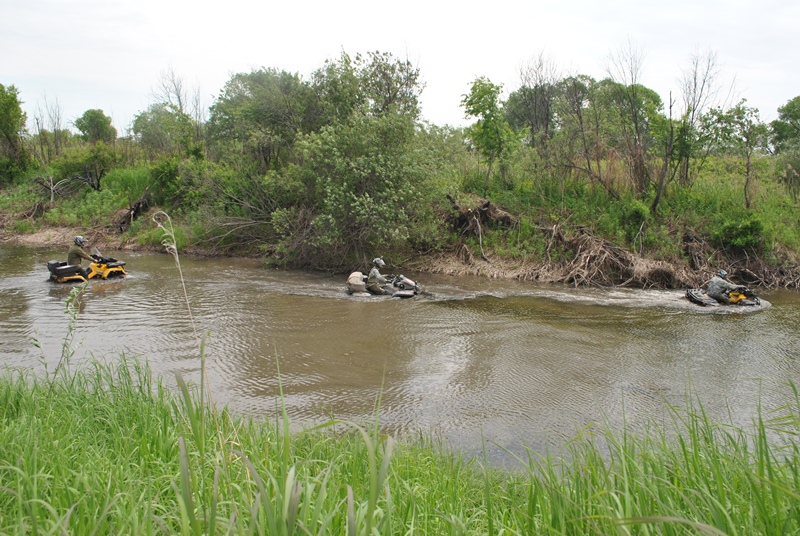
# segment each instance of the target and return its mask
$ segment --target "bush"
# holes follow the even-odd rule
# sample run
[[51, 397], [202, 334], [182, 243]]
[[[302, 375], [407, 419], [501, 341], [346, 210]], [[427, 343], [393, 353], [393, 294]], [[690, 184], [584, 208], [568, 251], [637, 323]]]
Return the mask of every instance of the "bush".
[[124, 198], [128, 199], [130, 203], [140, 198], [150, 184], [151, 178], [149, 171], [146, 167], [139, 167], [137, 168], [120, 169], [112, 171], [108, 174], [104, 181], [104, 188], [112, 191]]
[[743, 218], [727, 219], [718, 223], [711, 233], [712, 242], [718, 247], [736, 252], [752, 251], [759, 253], [767, 250], [766, 241], [765, 226], [759, 217], [753, 213]]

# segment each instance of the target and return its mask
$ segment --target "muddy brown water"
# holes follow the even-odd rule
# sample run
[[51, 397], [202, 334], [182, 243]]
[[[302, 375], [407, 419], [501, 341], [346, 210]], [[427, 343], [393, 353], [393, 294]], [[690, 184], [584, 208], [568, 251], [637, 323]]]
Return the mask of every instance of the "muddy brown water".
[[[387, 431], [430, 434], [468, 455], [481, 455], [485, 438], [489, 458], [504, 463], [527, 451], [556, 452], [580, 430], [595, 423], [637, 428], [649, 421], [669, 423], [668, 405], [684, 406], [688, 396], [699, 398], [713, 418], [747, 427], [759, 408], [766, 413], [786, 402], [786, 384], [800, 374], [800, 293], [774, 292], [764, 296], [773, 305], [759, 312], [718, 314], [689, 304], [679, 291], [623, 289], [582, 289], [476, 278], [404, 273], [420, 282], [425, 292], [414, 299], [354, 298], [345, 294], [345, 275], [269, 270], [253, 259], [179, 259], [191, 311], [189, 316], [176, 262], [169, 255], [104, 251], [127, 262], [128, 277], [123, 280], [90, 282], [82, 302], [73, 341], [73, 368], [90, 359], [114, 360], [121, 353], [147, 359], [153, 371], [174, 386], [175, 373], [199, 384], [200, 360], [195, 331], [205, 340], [208, 378], [214, 401], [244, 415], [274, 420], [281, 386], [285, 405], [296, 428], [333, 417], [366, 423], [379, 403], [380, 421]], [[58, 362], [69, 322], [64, 303], [72, 286], [47, 283], [46, 261], [65, 257], [65, 251], [2, 245], [0, 249], [0, 363], [6, 367], [52, 371]]]

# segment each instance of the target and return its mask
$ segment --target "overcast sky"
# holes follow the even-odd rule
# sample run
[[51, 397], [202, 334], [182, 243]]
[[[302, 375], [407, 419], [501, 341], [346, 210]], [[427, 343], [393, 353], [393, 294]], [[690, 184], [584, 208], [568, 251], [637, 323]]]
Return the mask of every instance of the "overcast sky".
[[664, 101], [680, 93], [678, 81], [692, 53], [716, 52], [726, 88], [735, 80], [736, 97], [759, 109], [764, 122], [777, 118], [777, 108], [800, 94], [800, 0], [673, 0], [669, 2], [606, 0], [495, 0], [450, 2], [410, 0], [390, 2], [370, 1], [237, 0], [180, 2], [172, 0], [0, 0], [0, 84], [16, 86], [29, 120], [47, 105], [57, 104], [68, 124], [88, 109], [103, 109], [122, 135], [136, 115], [154, 101], [151, 95], [165, 72], [171, 69], [190, 87], [198, 89], [208, 107], [233, 74], [264, 67], [296, 72], [306, 78], [326, 60], [371, 51], [388, 52], [419, 67], [425, 87], [421, 97], [424, 119], [438, 125], [467, 125], [460, 102], [475, 78], [483, 75], [509, 92], [519, 87], [520, 68], [542, 52], [566, 74], [587, 74], [599, 79], [605, 77], [609, 55], [630, 44], [644, 52], [642, 83], [658, 92]]

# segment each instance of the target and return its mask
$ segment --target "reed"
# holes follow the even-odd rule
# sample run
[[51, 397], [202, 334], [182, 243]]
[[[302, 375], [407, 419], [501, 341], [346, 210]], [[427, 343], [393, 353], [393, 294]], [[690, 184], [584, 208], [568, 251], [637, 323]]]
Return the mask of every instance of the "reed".
[[[187, 385], [187, 393], [171, 391], [151, 375], [148, 365], [123, 355], [113, 364], [94, 362], [90, 367], [45, 378], [21, 371], [7, 371], [0, 379], [0, 533], [143, 534], [661, 534], [788, 534], [800, 531], [800, 451], [797, 445], [800, 415], [796, 386], [789, 384], [787, 404], [778, 415], [757, 419], [751, 432], [713, 423], [696, 402], [690, 410], [676, 411], [670, 430], [653, 427], [639, 434], [591, 428], [565, 446], [561, 456], [528, 455], [523, 472], [500, 471], [453, 454], [429, 437], [391, 439], [372, 426], [334, 421], [290, 436], [284, 432], [285, 413], [275, 422], [241, 418], [210, 406], [198, 412], [199, 392]], [[195, 418], [187, 418], [187, 401], [195, 405]]]

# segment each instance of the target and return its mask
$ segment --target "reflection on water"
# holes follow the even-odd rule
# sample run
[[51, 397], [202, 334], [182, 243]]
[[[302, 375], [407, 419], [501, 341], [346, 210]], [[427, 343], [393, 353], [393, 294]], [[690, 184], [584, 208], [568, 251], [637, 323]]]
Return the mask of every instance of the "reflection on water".
[[[154, 371], [171, 381], [175, 372], [199, 383], [200, 358], [194, 329], [205, 341], [209, 380], [215, 401], [244, 414], [273, 418], [280, 385], [291, 417], [298, 426], [333, 416], [357, 420], [369, 418], [379, 401], [382, 422], [389, 430], [435, 432], [470, 455], [480, 450], [482, 436], [490, 442], [492, 458], [503, 459], [503, 448], [520, 455], [526, 447], [541, 451], [556, 448], [592, 422], [606, 421], [613, 426], [638, 426], [650, 419], [665, 421], [667, 404], [683, 405], [689, 392], [699, 396], [710, 414], [747, 427], [760, 401], [766, 411], [783, 403], [775, 387], [798, 374], [800, 301], [795, 293], [771, 293], [772, 308], [753, 314], [712, 314], [683, 300], [680, 292], [617, 289], [576, 289], [491, 280], [408, 274], [421, 282], [426, 293], [413, 300], [349, 297], [344, 292], [344, 276], [265, 270], [257, 260], [181, 258], [191, 316], [173, 259], [166, 255], [107, 252], [126, 261], [129, 275], [125, 280], [91, 282], [84, 297], [75, 336], [76, 360], [115, 358], [120, 352], [148, 359]], [[7, 366], [54, 370], [69, 321], [63, 304], [72, 287], [47, 283], [46, 261], [64, 256], [64, 252], [4, 246], [0, 248], [0, 297], [5, 305], [0, 311], [0, 360]]]

